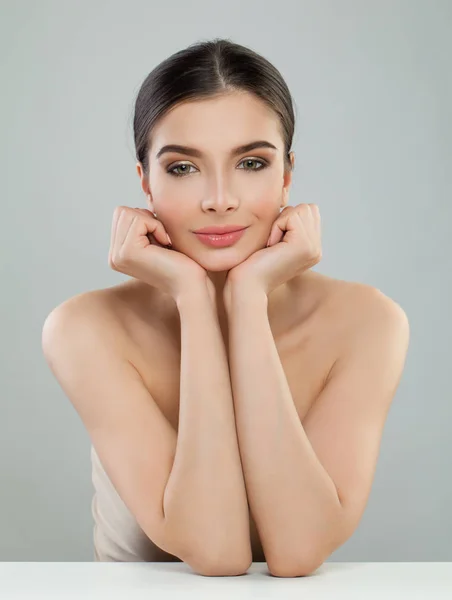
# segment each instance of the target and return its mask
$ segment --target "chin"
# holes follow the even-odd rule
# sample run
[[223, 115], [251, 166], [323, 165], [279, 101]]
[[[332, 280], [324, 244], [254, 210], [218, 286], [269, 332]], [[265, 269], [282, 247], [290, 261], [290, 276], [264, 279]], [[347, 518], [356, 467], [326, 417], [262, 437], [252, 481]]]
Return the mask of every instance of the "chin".
[[239, 260], [223, 259], [217, 260], [206, 260], [202, 261], [197, 259], [196, 262], [207, 271], [212, 272], [219, 272], [228, 271], [235, 267], [243, 261]]
[[206, 249], [206, 251], [201, 253], [201, 256], [195, 256], [191, 255], [190, 258], [196, 262], [207, 271], [216, 272], [228, 271], [243, 262], [249, 257], [242, 252], [231, 252], [235, 249], [231, 246], [226, 248], [211, 250]]

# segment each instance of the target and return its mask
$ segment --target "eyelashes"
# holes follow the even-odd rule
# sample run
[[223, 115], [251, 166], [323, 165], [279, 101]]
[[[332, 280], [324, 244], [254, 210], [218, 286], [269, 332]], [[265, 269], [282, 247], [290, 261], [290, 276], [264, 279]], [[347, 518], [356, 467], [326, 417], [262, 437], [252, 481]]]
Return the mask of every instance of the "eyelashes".
[[[241, 164], [246, 162], [259, 163], [263, 166], [255, 168], [247, 169], [248, 168], [240, 169], [246, 172], [255, 172], [262, 171], [270, 165], [267, 162], [259, 159], [245, 159], [238, 164]], [[174, 170], [182, 166], [190, 167], [194, 166], [184, 163], [180, 163], [166, 170], [166, 172], [173, 176], [178, 177], [183, 177], [190, 174], [189, 172], [179, 173]]]

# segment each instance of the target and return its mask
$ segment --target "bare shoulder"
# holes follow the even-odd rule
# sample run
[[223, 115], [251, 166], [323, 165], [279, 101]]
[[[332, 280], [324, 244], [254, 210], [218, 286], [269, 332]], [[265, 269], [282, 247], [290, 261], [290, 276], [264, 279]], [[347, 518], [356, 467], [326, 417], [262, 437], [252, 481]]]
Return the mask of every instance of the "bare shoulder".
[[401, 305], [377, 288], [367, 284], [355, 282], [345, 282], [349, 285], [344, 286], [344, 293], [340, 298], [341, 307], [348, 316], [348, 321], [351, 326], [359, 326], [364, 320], [375, 319], [391, 319], [395, 321], [404, 322], [408, 323], [408, 318], [404, 310]]
[[335, 313], [334, 324], [334, 330], [341, 341], [338, 347], [341, 356], [345, 356], [349, 351], [371, 344], [378, 345], [379, 343], [398, 347], [401, 353], [406, 353], [409, 341], [410, 328], [407, 314], [400, 304], [377, 288], [364, 283], [343, 281], [337, 288], [339, 292], [333, 296], [332, 308], [331, 313]]
[[178, 321], [171, 310], [171, 302], [154, 288], [135, 279], [130, 279], [117, 285], [85, 292], [72, 297], [57, 306], [47, 317], [42, 330], [42, 347], [45, 354], [52, 355], [52, 347], [58, 338], [57, 348], [69, 336], [77, 336], [79, 344], [89, 352], [90, 339], [92, 344], [108, 344], [110, 352], [132, 364], [138, 371], [149, 386], [153, 376], [150, 365], [157, 363], [163, 349], [170, 347], [178, 326]]
[[324, 300], [323, 304], [346, 310], [351, 310], [351, 313], [375, 309], [379, 307], [386, 307], [387, 310], [391, 310], [403, 316], [404, 312], [401, 306], [378, 288], [362, 282], [343, 280], [325, 275], [317, 272], [311, 274], [313, 284], [313, 288], [320, 291], [319, 296]]
[[58, 305], [49, 313], [44, 322], [42, 333], [42, 343], [44, 351], [54, 337], [57, 329], [70, 328], [74, 332], [78, 328], [86, 333], [88, 329], [93, 333], [100, 333], [105, 341], [121, 351], [127, 340], [122, 323], [122, 307], [117, 294], [122, 290], [122, 284], [116, 286], [84, 292], [69, 298]]
[[80, 293], [65, 300], [55, 307], [48, 315], [44, 323], [45, 327], [49, 327], [49, 323], [54, 323], [58, 320], [74, 318], [84, 318], [88, 319], [102, 317], [106, 316], [108, 306], [106, 290], [100, 289]]
[[145, 289], [147, 295], [145, 303], [150, 311], [152, 308], [154, 295], [151, 287], [143, 284], [137, 280], [131, 279], [116, 285], [109, 287], [92, 290], [78, 294], [66, 300], [56, 307], [50, 314], [60, 313], [76, 313], [79, 315], [95, 316], [97, 318], [103, 318], [111, 324], [115, 322], [119, 324], [126, 318], [128, 313], [136, 309], [143, 300]]
[[319, 331], [323, 331], [336, 350], [337, 357], [345, 351], [350, 344], [360, 336], [368, 335], [372, 329], [378, 336], [378, 331], [399, 329], [401, 336], [406, 338], [409, 334], [409, 324], [407, 315], [401, 305], [377, 288], [365, 283], [337, 279], [323, 275], [317, 274], [314, 285], [317, 290], [316, 297], [322, 300], [315, 303], [319, 307], [317, 320]]
[[326, 367], [324, 378], [324, 386], [340, 373], [350, 369], [357, 369], [362, 373], [369, 373], [373, 368], [384, 372], [387, 383], [398, 377], [402, 371], [409, 346], [410, 330], [408, 318], [403, 308], [394, 300], [377, 288], [367, 284], [330, 278], [320, 280], [324, 286], [324, 300], [317, 319], [319, 338], [324, 346], [330, 349], [330, 360]]

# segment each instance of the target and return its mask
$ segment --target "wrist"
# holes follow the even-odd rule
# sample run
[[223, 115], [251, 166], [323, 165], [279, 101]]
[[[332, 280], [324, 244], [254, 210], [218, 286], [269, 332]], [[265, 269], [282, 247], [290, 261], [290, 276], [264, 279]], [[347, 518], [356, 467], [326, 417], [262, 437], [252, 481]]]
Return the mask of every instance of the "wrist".
[[184, 306], [195, 303], [196, 305], [205, 303], [214, 304], [215, 300], [212, 296], [212, 291], [209, 286], [210, 281], [207, 280], [193, 281], [188, 285], [178, 292], [174, 299], [179, 310]]
[[268, 305], [268, 297], [264, 290], [251, 283], [243, 282], [231, 282], [227, 283], [224, 290], [224, 303], [226, 312], [228, 316], [239, 307], [245, 304], [254, 306], [258, 304], [263, 304], [266, 308]]

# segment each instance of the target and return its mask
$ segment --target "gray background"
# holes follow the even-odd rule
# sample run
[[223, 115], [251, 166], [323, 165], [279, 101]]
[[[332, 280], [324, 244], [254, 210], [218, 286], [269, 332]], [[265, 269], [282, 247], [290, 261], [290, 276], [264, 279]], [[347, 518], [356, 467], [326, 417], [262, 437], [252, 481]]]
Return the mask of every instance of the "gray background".
[[47, 367], [41, 348], [41, 331], [45, 317], [57, 305], [77, 293], [113, 285], [129, 278], [109, 269], [107, 260], [113, 211], [117, 205], [146, 206], [135, 168], [131, 123], [134, 98], [144, 78], [159, 61], [195, 41], [226, 36], [263, 54], [282, 72], [295, 99], [298, 120], [294, 144], [296, 167], [290, 203], [318, 203], [322, 217], [323, 259], [314, 269], [333, 277], [374, 285], [401, 305], [411, 321], [411, 340], [405, 370], [385, 427], [375, 479], [364, 517], [353, 536], [328, 561], [452, 561], [451, 400], [449, 377], [451, 357], [451, 172], [452, 140], [451, 111], [452, 1], [357, 0], [252, 2], [170, 2], [32, 1], [2, 0], [0, 20], [1, 101], [1, 244], [0, 557], [2, 561], [89, 561], [93, 558], [91, 504], [90, 440], [79, 417]]

